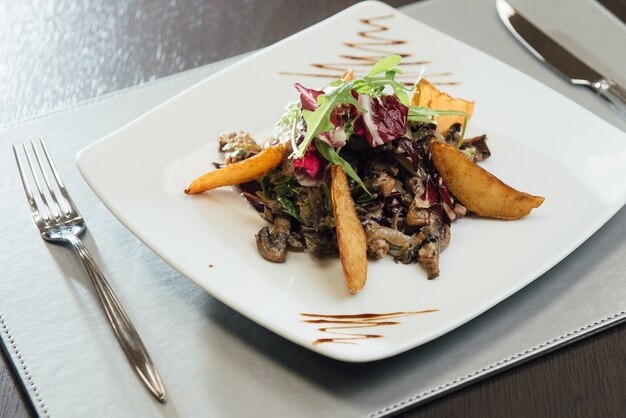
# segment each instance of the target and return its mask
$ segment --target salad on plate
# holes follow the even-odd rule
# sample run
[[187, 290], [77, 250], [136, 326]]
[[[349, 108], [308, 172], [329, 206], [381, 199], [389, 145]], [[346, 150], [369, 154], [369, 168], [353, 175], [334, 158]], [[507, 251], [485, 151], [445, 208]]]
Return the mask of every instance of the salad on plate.
[[389, 256], [404, 264], [419, 263], [430, 280], [439, 276], [439, 257], [451, 242], [451, 224], [469, 214], [504, 219], [519, 219], [543, 203], [544, 198], [517, 191], [476, 164], [491, 156], [486, 135], [465, 138], [466, 127], [474, 106], [473, 102], [450, 97], [421, 77], [410, 87], [396, 80], [400, 56], [392, 55], [379, 60], [363, 77], [355, 77], [352, 70], [346, 71], [341, 78], [318, 90], [295, 84], [299, 98], [288, 104], [268, 140], [262, 146], [247, 132], [230, 132], [219, 135], [218, 144], [225, 158], [214, 170], [194, 180], [184, 191], [188, 194], [198, 194], [218, 187], [237, 185], [246, 199], [270, 225], [262, 227], [255, 237], [260, 255], [271, 262], [285, 262], [289, 251], [304, 251], [318, 257], [339, 255], [349, 291], [354, 294], [364, 288], [367, 276], [367, 262]]

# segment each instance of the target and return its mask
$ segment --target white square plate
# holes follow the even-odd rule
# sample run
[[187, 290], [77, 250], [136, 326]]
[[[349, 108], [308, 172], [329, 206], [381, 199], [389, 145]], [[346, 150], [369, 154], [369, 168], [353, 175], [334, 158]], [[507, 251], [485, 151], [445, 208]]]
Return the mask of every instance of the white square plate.
[[[157, 254], [212, 295], [249, 318], [296, 343], [338, 360], [361, 362], [385, 358], [427, 342], [467, 322], [531, 282], [582, 243], [621, 207], [626, 199], [626, 135], [549, 88], [497, 60], [416, 21], [381, 3], [364, 2], [270, 47], [197, 84], [124, 127], [79, 152], [76, 163], [87, 182], [116, 217]], [[441, 255], [441, 276], [429, 282], [420, 266], [395, 264], [391, 258], [371, 262], [366, 289], [354, 296], [347, 292], [338, 258], [319, 260], [307, 254], [290, 253], [286, 264], [267, 263], [257, 252], [254, 235], [265, 223], [233, 187], [190, 197], [181, 192], [191, 179], [211, 168], [211, 162], [220, 160], [215, 140], [220, 132], [243, 129], [261, 140], [268, 135], [286, 103], [298, 97], [293, 83], [320, 88], [349, 65], [362, 72], [374, 59], [392, 53], [405, 53], [406, 73], [414, 76], [424, 62], [427, 77], [451, 94], [477, 101], [467, 135], [487, 133], [493, 156], [482, 165], [512, 186], [546, 198], [545, 204], [520, 221], [501, 221], [469, 217], [453, 223], [451, 246]], [[398, 317], [396, 325], [341, 331], [356, 334], [378, 334], [380, 338], [355, 340], [350, 344], [323, 343], [314, 345], [314, 340], [338, 336], [318, 330], [325, 325], [306, 322], [302, 313], [343, 314], [410, 312], [432, 309], [436, 312]]]

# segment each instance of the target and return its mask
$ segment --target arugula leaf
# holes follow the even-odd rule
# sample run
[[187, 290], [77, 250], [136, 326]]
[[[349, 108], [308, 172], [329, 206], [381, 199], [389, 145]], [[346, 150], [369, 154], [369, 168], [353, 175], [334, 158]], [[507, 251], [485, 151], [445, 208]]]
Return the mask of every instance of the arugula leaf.
[[354, 98], [351, 91], [351, 83], [344, 83], [342, 86], [330, 93], [318, 96], [318, 108], [314, 111], [303, 110], [303, 115], [307, 128], [305, 137], [295, 153], [298, 158], [302, 158], [306, 150], [313, 139], [321, 133], [334, 130], [334, 126], [330, 121], [330, 117], [333, 110], [338, 106], [345, 103], [352, 104], [359, 108], [362, 108]]
[[407, 88], [404, 84], [396, 82], [395, 79], [396, 74], [402, 73], [401, 69], [395, 68], [391, 68], [393, 69], [388, 70], [385, 76], [391, 82], [390, 84], [395, 94], [403, 105], [409, 107], [410, 103], [407, 91], [412, 90], [412, 89]]
[[361, 78], [353, 81], [353, 89], [359, 93], [368, 95], [375, 97], [382, 94], [386, 86], [390, 86], [402, 104], [408, 107], [410, 106], [408, 94], [406, 92], [412, 90], [403, 84], [396, 81], [392, 78]]
[[459, 138], [459, 142], [457, 146], [457, 148], [460, 148], [464, 140], [465, 133], [468, 120], [468, 118], [467, 113], [464, 117], [463, 127]]
[[[395, 80], [395, 75], [401, 71], [393, 67], [397, 65], [402, 58], [398, 55], [390, 55], [378, 61], [366, 76], [347, 82], [337, 80], [331, 83], [335, 90], [317, 97], [318, 106], [315, 111], [304, 110], [302, 114], [307, 126], [307, 130], [304, 139], [298, 148], [293, 151], [297, 158], [302, 158], [312, 140], [321, 133], [331, 131], [335, 128], [330, 121], [330, 116], [336, 107], [343, 104], [351, 104], [361, 111], [365, 111], [352, 94], [352, 90], [365, 94], [376, 96], [382, 94], [385, 86], [390, 85], [402, 103], [408, 106], [409, 100], [406, 91], [411, 90]], [[383, 77], [373, 77], [383, 73]]]
[[270, 177], [271, 176], [267, 175], [265, 176], [264, 176], [261, 182], [262, 191], [263, 195], [266, 199], [270, 197]]
[[[400, 55], [390, 55], [378, 61], [365, 77], [358, 78], [348, 82], [337, 80], [330, 84], [336, 88], [331, 92], [317, 96], [318, 108], [314, 111], [303, 110], [302, 115], [306, 123], [307, 129], [304, 139], [298, 147], [294, 147], [294, 156], [301, 159], [315, 137], [322, 133], [332, 131], [335, 126], [329, 121], [333, 111], [338, 105], [351, 104], [358, 108], [362, 112], [366, 112], [352, 94], [353, 90], [360, 94], [364, 94], [374, 97], [381, 96], [387, 86], [391, 87], [401, 103], [409, 108], [408, 121], [433, 123], [432, 117], [440, 115], [451, 115], [468, 117], [465, 112], [453, 110], [440, 110], [432, 109], [421, 106], [411, 106], [407, 92], [412, 89], [395, 80], [395, 76], [402, 71], [394, 67], [401, 61]], [[331, 161], [329, 157], [325, 155], [325, 158]]]
[[462, 129], [457, 146], [458, 149], [462, 145], [468, 120], [467, 112], [455, 110], [441, 110], [433, 109], [421, 106], [416, 107], [414, 106], [409, 106], [408, 120], [413, 122], [436, 123], [432, 118], [433, 116], [446, 115], [463, 116], [464, 120]]
[[[299, 184], [293, 176], [281, 181], [274, 186], [274, 191], [276, 194], [276, 199], [281, 205], [284, 212], [292, 216], [296, 219], [301, 220], [300, 214], [297, 206], [295, 202], [299, 194]], [[264, 181], [267, 179], [269, 189], [269, 176], [265, 176]]]
[[370, 71], [366, 76], [366, 78], [372, 77], [378, 74], [387, 72], [391, 68], [396, 66], [401, 60], [401, 55], [391, 55], [386, 57], [385, 57], [380, 60], [372, 67]]
[[294, 202], [285, 196], [278, 194], [277, 196], [277, 200], [281, 205], [284, 212], [298, 220], [301, 221], [300, 215], [298, 210]]
[[337, 87], [341, 86], [344, 82], [343, 80], [339, 79], [338, 79], [334, 81], [330, 83], [329, 82], [329, 86], [333, 87]]
[[327, 160], [333, 164], [340, 165], [345, 173], [355, 181], [368, 195], [372, 195], [368, 190], [356, 172], [350, 164], [338, 155], [338, 152], [332, 147], [326, 143], [320, 140], [316, 140], [315, 144], [318, 150]]
[[446, 115], [463, 116], [467, 116], [466, 112], [457, 110], [442, 110], [434, 109], [422, 106], [409, 106], [409, 115], [435, 116]]
[[327, 213], [332, 213], [332, 201], [330, 189], [328, 183], [324, 183], [323, 185], [324, 203], [325, 209]]
[[378, 194], [366, 195], [365, 194], [358, 197], [355, 202], [355, 205], [360, 206], [366, 206], [373, 202], [374, 200], [378, 198]]
[[426, 116], [415, 114], [409, 114], [407, 118], [409, 122], [428, 123], [434, 123], [435, 121], [428, 116]]
[[274, 185], [274, 191], [278, 194], [280, 194], [290, 198], [295, 195], [299, 195], [299, 188], [301, 187], [297, 180], [294, 176], [292, 176], [281, 180]]
[[408, 95], [404, 89], [400, 89], [395, 86], [392, 86], [395, 94], [403, 105], [409, 107], [409, 103], [410, 103]]

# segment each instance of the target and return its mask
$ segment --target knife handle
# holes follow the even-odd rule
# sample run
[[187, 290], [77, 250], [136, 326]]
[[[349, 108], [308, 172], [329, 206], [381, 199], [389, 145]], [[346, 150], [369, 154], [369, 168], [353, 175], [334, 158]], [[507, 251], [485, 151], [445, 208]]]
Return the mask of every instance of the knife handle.
[[622, 113], [622, 117], [626, 118], [626, 89], [621, 86], [614, 81], [608, 78], [605, 78], [593, 83], [592, 86], [600, 95], [611, 103]]

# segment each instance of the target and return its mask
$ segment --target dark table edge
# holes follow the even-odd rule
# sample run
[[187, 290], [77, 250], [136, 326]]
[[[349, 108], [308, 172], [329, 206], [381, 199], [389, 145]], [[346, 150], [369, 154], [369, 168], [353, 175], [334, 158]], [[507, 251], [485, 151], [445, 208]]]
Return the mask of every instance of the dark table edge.
[[429, 393], [418, 394], [407, 400], [371, 414], [368, 418], [386, 417], [398, 414], [443, 397], [451, 393], [491, 377], [529, 362], [550, 353], [558, 350], [622, 324], [626, 324], [626, 311], [622, 311], [588, 325], [582, 327], [535, 347], [526, 350], [511, 357], [518, 357], [513, 360], [504, 359], [493, 365], [471, 373], [446, 385], [439, 390], [435, 389]]

